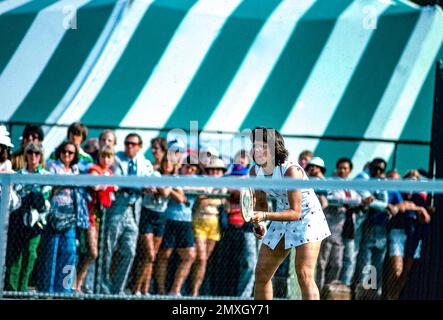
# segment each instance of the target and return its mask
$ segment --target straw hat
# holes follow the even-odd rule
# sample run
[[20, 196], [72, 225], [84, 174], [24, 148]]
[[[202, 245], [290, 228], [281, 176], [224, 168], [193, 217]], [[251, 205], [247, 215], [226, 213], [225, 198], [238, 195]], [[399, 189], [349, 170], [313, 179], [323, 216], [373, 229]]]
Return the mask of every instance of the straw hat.
[[206, 167], [206, 169], [222, 169], [225, 171], [227, 170], [225, 165], [224, 162], [220, 158], [212, 157], [209, 164]]

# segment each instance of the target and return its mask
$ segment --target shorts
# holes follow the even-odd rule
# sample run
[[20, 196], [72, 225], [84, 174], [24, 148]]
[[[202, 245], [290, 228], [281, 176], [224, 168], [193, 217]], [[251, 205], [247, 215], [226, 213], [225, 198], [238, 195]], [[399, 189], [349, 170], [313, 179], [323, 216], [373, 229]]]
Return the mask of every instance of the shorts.
[[404, 257], [405, 255], [405, 246], [407, 238], [406, 234], [404, 229], [391, 229], [388, 235], [389, 247], [389, 255], [390, 257], [399, 256]]
[[193, 230], [192, 226], [192, 222], [167, 220], [165, 230], [165, 235], [161, 247], [162, 249], [181, 248], [191, 248], [195, 246], [195, 242]]
[[422, 243], [420, 231], [420, 226], [416, 223], [408, 223], [406, 229], [407, 239], [405, 245], [405, 254], [406, 258], [419, 259], [421, 255], [421, 247]]
[[195, 238], [200, 238], [218, 241], [221, 239], [220, 225], [218, 216], [208, 216], [203, 218], [196, 218], [193, 223], [194, 234]]
[[145, 234], [152, 233], [156, 237], [163, 237], [165, 231], [165, 227], [167, 219], [167, 216], [165, 212], [161, 213], [149, 210], [142, 206], [142, 208], [139, 225], [139, 230], [140, 234]]

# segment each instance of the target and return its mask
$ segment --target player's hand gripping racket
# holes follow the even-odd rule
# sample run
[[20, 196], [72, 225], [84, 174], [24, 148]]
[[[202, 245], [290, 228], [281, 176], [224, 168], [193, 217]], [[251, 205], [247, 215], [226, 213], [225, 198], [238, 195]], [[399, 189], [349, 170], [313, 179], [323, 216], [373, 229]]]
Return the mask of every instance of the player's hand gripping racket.
[[[254, 194], [252, 189], [250, 188], [245, 188], [240, 190], [240, 210], [244, 221], [247, 222], [251, 222], [251, 220], [254, 216]], [[260, 232], [263, 227], [261, 225], [257, 223], [253, 223], [254, 227], [255, 230], [257, 234], [261, 234], [263, 232]]]

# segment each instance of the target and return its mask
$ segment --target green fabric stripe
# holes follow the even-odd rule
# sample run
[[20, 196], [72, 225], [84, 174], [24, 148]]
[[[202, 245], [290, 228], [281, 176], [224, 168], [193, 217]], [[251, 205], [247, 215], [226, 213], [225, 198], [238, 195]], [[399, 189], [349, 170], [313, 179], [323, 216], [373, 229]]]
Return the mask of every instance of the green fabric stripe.
[[[39, 10], [56, 2], [58, 0], [42, 0], [38, 1], [33, 1], [4, 14], [0, 16], [0, 41], [1, 45], [0, 54], [0, 74], [1, 74], [29, 29], [37, 15]], [[22, 12], [24, 11], [30, 11], [28, 12]]]
[[[281, 0], [245, 0], [238, 6], [224, 24], [222, 29], [211, 47], [186, 91], [174, 111], [169, 118], [164, 127], [189, 129], [190, 121], [198, 121], [200, 129], [204, 127], [220, 101], [236, 73], [254, 40], [267, 19], [281, 2]], [[149, 147], [144, 154], [147, 158], [152, 157]], [[166, 137], [167, 132], [162, 132], [158, 135]], [[255, 20], [250, 16], [253, 11]]]
[[[430, 147], [423, 145], [399, 145], [397, 149], [397, 156], [395, 169], [403, 176], [408, 170], [413, 169], [419, 169], [424, 168], [427, 172], [429, 163], [429, 157]], [[392, 155], [388, 162], [388, 168], [392, 170], [393, 162], [393, 157]]]
[[[227, 20], [219, 34], [215, 40], [189, 86], [172, 114], [165, 125], [166, 128], [189, 128], [189, 121], [198, 121], [201, 128], [204, 127], [229, 86], [236, 73], [254, 40], [267, 19], [281, 2], [281, 0], [245, 0], [236, 9]], [[249, 12], [254, 11], [257, 6], [261, 9], [262, 16], [258, 19], [251, 20], [237, 17]]]
[[287, 45], [253, 105], [241, 126], [241, 131], [248, 128], [251, 129], [257, 126], [266, 126], [280, 129], [284, 123], [302, 89], [308, 78], [334, 26], [336, 20], [319, 20], [313, 19], [322, 12], [326, 11], [336, 17], [341, 14], [352, 1], [345, 1], [333, 6], [327, 1], [319, 1], [314, 4], [302, 18], [291, 35]]
[[[44, 122], [55, 107], [60, 101], [74, 80], [100, 35], [113, 9], [113, 5], [101, 6], [95, 5], [91, 7], [89, 4], [79, 10], [77, 16], [77, 29], [73, 29], [67, 30], [61, 42], [56, 50], [36, 83], [23, 102], [13, 115], [10, 121], [28, 121], [29, 119], [40, 122]], [[38, 113], [34, 112], [38, 109]]]
[[[99, 125], [118, 126], [121, 121], [130, 109], [140, 93], [149, 77], [166, 49], [174, 33], [190, 8], [195, 4], [196, 0], [175, 0], [185, 9], [181, 10], [173, 10], [163, 7], [171, 0], [162, 0], [154, 3], [145, 14], [136, 31], [129, 43], [119, 62], [113, 71], [102, 89], [80, 121], [90, 125]], [[99, 131], [93, 131], [92, 135], [98, 134]]]
[[[431, 141], [432, 120], [434, 97], [436, 63], [430, 70], [417, 98], [411, 113], [406, 123], [400, 136], [400, 140], [418, 140]], [[427, 146], [399, 145], [397, 153], [396, 166], [397, 170], [403, 175], [407, 170], [421, 168], [428, 169], [429, 156], [430, 148]], [[441, 60], [443, 57], [443, 45], [438, 56]], [[394, 153], [389, 160], [390, 168], [392, 165]]]
[[[363, 137], [390, 79], [417, 21], [419, 16], [418, 12], [400, 15], [389, 15], [395, 8], [386, 11], [389, 16], [383, 15], [379, 20], [377, 29], [374, 33], [352, 77], [349, 85], [326, 129], [325, 135], [334, 136], [344, 136]], [[328, 166], [332, 166], [338, 157], [343, 156], [351, 158], [360, 143], [333, 143], [325, 140], [320, 142], [315, 150], [315, 154], [323, 158]]]

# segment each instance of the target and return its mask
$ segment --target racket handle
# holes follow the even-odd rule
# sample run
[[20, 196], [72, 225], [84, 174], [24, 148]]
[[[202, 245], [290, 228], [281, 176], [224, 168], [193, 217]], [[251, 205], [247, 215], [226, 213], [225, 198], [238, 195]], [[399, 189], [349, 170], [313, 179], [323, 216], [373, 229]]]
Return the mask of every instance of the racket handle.
[[261, 238], [265, 235], [263, 234], [265, 233], [261, 232], [261, 226], [259, 224], [255, 223], [253, 223], [253, 229], [255, 234], [260, 236]]

